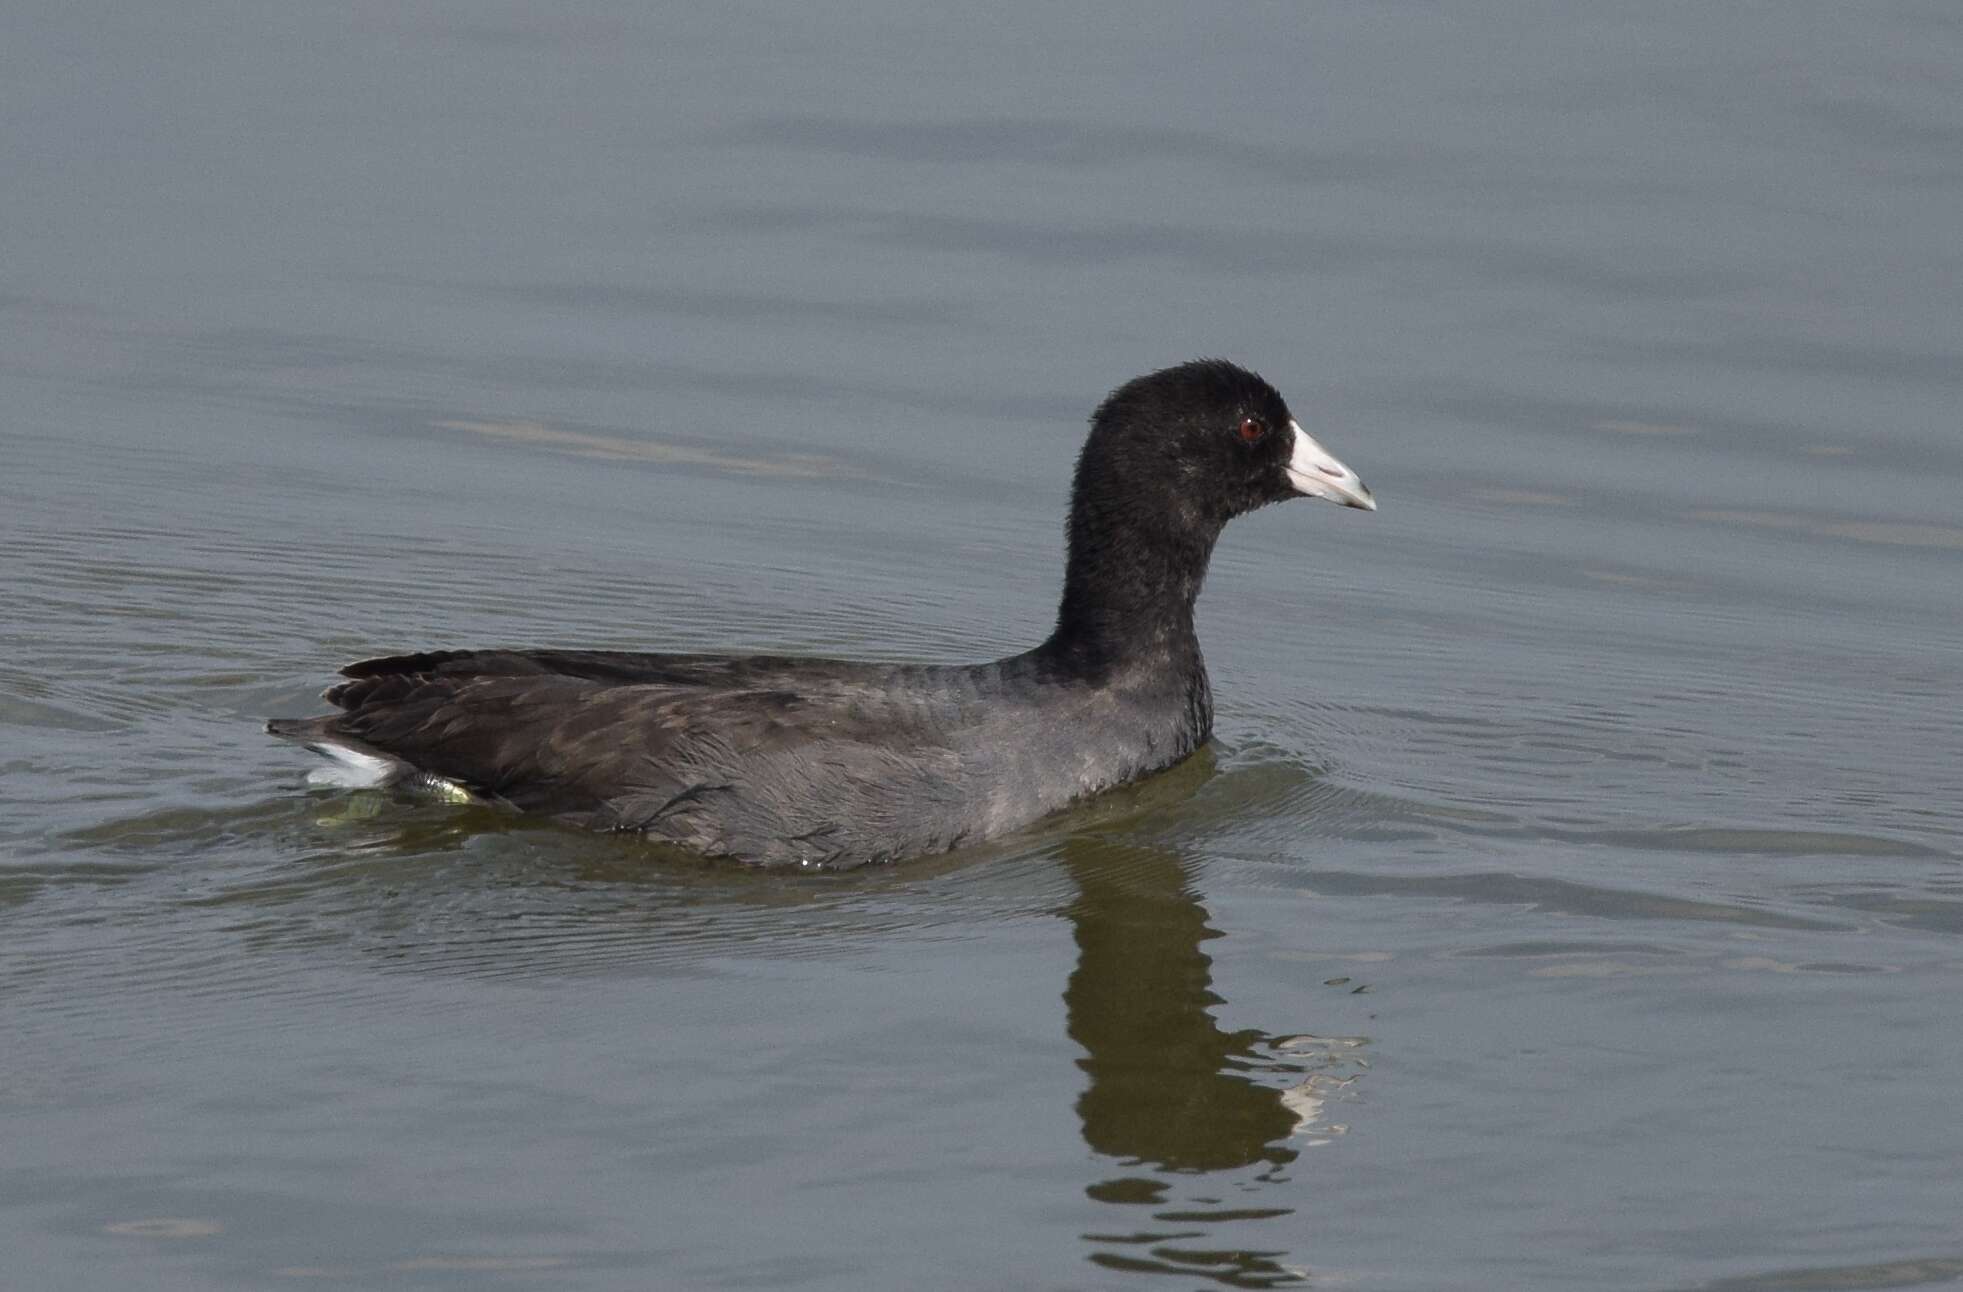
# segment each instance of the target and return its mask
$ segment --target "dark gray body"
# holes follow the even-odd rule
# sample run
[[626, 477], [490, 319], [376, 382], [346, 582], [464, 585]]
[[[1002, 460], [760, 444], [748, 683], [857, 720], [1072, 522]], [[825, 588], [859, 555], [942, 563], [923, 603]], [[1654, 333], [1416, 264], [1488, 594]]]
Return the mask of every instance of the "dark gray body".
[[1136, 668], [1088, 678], [1041, 651], [975, 666], [896, 665], [762, 657], [739, 658], [566, 651], [453, 652], [367, 661], [347, 668], [351, 680], [327, 692], [342, 714], [272, 724], [277, 735], [386, 757], [405, 775], [435, 774], [487, 798], [587, 828], [637, 831], [697, 852], [765, 864], [854, 865], [934, 852], [1011, 832], [1078, 799], [1169, 766], [1196, 750], [1211, 733], [1211, 703], [1204, 668]]

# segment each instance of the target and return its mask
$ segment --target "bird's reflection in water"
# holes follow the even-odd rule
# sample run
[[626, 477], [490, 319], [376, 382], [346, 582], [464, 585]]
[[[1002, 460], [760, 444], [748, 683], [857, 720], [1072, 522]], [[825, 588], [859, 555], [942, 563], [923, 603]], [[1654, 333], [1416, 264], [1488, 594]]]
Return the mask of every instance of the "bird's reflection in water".
[[[1185, 1275], [1233, 1287], [1266, 1288], [1304, 1282], [1307, 1275], [1285, 1244], [1301, 1230], [1287, 1221], [1293, 1209], [1269, 1198], [1306, 1144], [1334, 1130], [1319, 1122], [1324, 1098], [1362, 1066], [1355, 1038], [1274, 1038], [1256, 1030], [1222, 1031], [1209, 1010], [1223, 1002], [1212, 990], [1211, 963], [1201, 944], [1216, 937], [1180, 858], [1159, 850], [1081, 836], [1066, 844], [1063, 856], [1078, 891], [1066, 913], [1073, 925], [1079, 956], [1065, 992], [1069, 1036], [1087, 1051], [1079, 1061], [1090, 1082], [1077, 1103], [1085, 1143], [1121, 1168], [1086, 1191], [1092, 1199], [1125, 1209], [1113, 1231], [1087, 1234], [1093, 1263], [1115, 1271]], [[1243, 1247], [1236, 1240], [1252, 1235], [1265, 1240]]]

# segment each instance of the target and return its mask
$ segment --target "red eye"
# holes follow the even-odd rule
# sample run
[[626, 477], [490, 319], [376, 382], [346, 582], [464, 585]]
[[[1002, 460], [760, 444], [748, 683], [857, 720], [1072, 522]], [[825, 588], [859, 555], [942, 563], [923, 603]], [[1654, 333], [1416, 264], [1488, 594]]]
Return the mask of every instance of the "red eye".
[[1267, 432], [1267, 426], [1261, 419], [1249, 417], [1240, 424], [1238, 431], [1240, 438], [1245, 442], [1251, 444], [1259, 441]]

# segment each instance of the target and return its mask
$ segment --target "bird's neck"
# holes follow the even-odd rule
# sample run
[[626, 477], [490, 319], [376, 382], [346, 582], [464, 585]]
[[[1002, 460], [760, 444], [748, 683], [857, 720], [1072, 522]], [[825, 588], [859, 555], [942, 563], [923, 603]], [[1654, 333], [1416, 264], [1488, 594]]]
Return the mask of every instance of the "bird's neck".
[[1194, 622], [1194, 608], [1220, 526], [1168, 515], [1135, 499], [1086, 497], [1081, 489], [1070, 521], [1068, 562], [1055, 632], [1039, 650], [1071, 671], [1100, 681], [1141, 672], [1177, 678], [1204, 677]]

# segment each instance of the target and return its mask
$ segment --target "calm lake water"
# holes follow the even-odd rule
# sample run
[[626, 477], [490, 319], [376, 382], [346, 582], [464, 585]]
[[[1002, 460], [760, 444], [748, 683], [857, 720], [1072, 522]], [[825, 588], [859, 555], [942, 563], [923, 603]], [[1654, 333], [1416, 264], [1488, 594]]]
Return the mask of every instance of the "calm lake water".
[[[1908, 1288], [1963, 1280], [1963, 14], [1956, 4], [1383, 4], [973, 8], [438, 4], [246, 7], [167, 3], [17, 7], [0, 24], [0, 1283], [26, 1289], [304, 1287], [1722, 1289]], [[840, 876], [758, 875], [471, 809], [304, 789], [308, 757], [261, 734], [355, 656], [463, 643], [759, 650], [957, 661], [1019, 650], [1046, 633], [1060, 579], [1062, 497], [1088, 409], [1125, 377], [1204, 353], [1253, 365], [1378, 493], [1381, 513], [1276, 507], [1229, 529], [1200, 609], [1221, 718], [1210, 753], [1156, 781], [987, 850]]]

